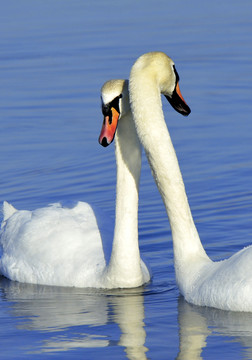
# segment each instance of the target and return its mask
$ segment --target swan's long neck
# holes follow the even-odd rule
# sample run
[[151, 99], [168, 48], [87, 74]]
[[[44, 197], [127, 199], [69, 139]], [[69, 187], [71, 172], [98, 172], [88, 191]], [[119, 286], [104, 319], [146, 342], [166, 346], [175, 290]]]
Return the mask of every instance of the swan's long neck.
[[116, 196], [116, 219], [114, 236], [112, 252], [107, 274], [116, 286], [118, 281], [118, 286], [123, 287], [132, 287], [141, 285], [143, 281], [140, 260], [140, 256], [138, 240], [138, 191], [141, 166], [141, 147], [136, 132], [131, 113], [122, 117], [119, 121], [115, 139], [116, 144], [117, 177]]
[[200, 241], [199, 236], [192, 217], [186, 194], [182, 177], [177, 159], [163, 115], [160, 91], [159, 87], [155, 78], [148, 77], [142, 70], [141, 74], [133, 69], [131, 74], [130, 83], [130, 96], [131, 106], [138, 135], [146, 153], [155, 180], [164, 202], [169, 219], [173, 238], [175, 267], [177, 272], [187, 260], [193, 256], [207, 258], [207, 256]]

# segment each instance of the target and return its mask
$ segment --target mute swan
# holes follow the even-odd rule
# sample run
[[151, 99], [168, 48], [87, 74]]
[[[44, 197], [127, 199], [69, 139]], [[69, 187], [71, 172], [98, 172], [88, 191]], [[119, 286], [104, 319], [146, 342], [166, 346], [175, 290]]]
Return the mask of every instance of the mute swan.
[[113, 80], [104, 84], [101, 93], [103, 105], [104, 122], [100, 138], [100, 142], [105, 146], [104, 136], [111, 136], [112, 141], [118, 119], [120, 118], [115, 138], [116, 142], [117, 180], [116, 215], [113, 246], [109, 263], [107, 263], [105, 250], [109, 245], [105, 243], [105, 239], [101, 237], [94, 211], [88, 203], [79, 202], [73, 209], [65, 208], [58, 204], [32, 211], [19, 211], [4, 201], [3, 210], [4, 215], [0, 237], [1, 250], [0, 273], [10, 279], [22, 282], [48, 285], [105, 288], [136, 287], [150, 281], [150, 274], [145, 264], [141, 261], [138, 243], [138, 191], [141, 162], [141, 148], [135, 131], [129, 106], [128, 93], [128, 81], [120, 80]]
[[161, 92], [171, 102], [175, 109], [185, 115], [189, 115], [190, 109], [186, 104], [180, 92], [178, 85], [179, 78], [174, 66], [174, 62], [166, 55], [160, 52], [143, 54], [134, 64], [131, 71], [129, 86], [131, 108], [139, 138], [145, 150], [155, 180], [164, 202], [169, 219], [172, 233], [174, 252], [174, 263], [177, 283], [180, 291], [188, 302], [198, 305], [214, 307], [225, 310], [242, 311], [252, 311], [252, 246], [243, 249], [226, 260], [214, 262], [208, 257], [202, 245], [192, 217], [177, 159], [163, 115], [161, 100]]

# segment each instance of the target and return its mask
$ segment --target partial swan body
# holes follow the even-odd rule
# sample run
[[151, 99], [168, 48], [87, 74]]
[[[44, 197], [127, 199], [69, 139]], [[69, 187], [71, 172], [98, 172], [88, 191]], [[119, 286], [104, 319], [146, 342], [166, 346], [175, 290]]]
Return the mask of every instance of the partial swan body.
[[175, 109], [184, 115], [188, 115], [190, 111], [181, 94], [178, 85], [179, 78], [172, 60], [166, 55], [160, 52], [146, 53], [136, 61], [131, 70], [129, 87], [131, 108], [138, 136], [144, 148], [155, 180], [164, 202], [170, 223], [173, 241], [176, 280], [180, 291], [187, 301], [197, 305], [214, 307], [225, 310], [242, 311], [252, 311], [252, 246], [245, 248], [226, 260], [217, 262], [211, 261], [204, 250], [194, 223], [188, 202], [182, 177], [177, 159], [164, 118], [161, 101], [161, 94], [164, 94]]
[[[135, 131], [128, 100], [128, 82], [123, 80], [113, 80], [104, 84], [101, 92], [104, 121], [99, 141], [105, 146], [113, 140], [114, 134], [117, 128], [115, 139], [116, 143], [117, 179], [116, 216], [114, 234], [114, 240], [110, 229], [103, 226], [106, 221], [99, 227], [101, 222], [90, 205], [80, 201], [74, 208], [66, 208], [59, 204], [54, 204], [50, 206], [32, 211], [19, 211], [5, 201], [2, 209], [4, 216], [1, 228], [0, 239], [1, 250], [0, 273], [9, 279], [21, 282], [60, 286], [67, 286], [105, 288], [124, 288], [140, 286], [150, 280], [150, 272], [140, 257], [138, 241], [138, 191], [141, 162], [141, 147]], [[107, 255], [106, 249], [112, 249], [111, 253]], [[101, 232], [105, 228], [105, 234]]]

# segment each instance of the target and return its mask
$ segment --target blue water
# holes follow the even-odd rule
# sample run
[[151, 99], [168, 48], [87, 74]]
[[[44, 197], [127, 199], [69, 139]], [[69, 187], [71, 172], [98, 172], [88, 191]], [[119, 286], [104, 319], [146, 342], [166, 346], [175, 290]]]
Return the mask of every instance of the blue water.
[[[164, 102], [164, 111], [181, 167], [193, 215], [204, 246], [211, 258], [217, 260], [227, 257], [252, 242], [252, 193], [251, 189], [252, 169], [252, 123], [251, 119], [252, 73], [252, 5], [250, 0], [231, 0], [204, 2], [199, 0], [161, 1], [138, 1], [116, 2], [111, 0], [94, 2], [58, 0], [17, 1], [11, 0], [1, 5], [0, 20], [0, 171], [0, 201], [7, 200], [19, 209], [34, 209], [53, 202], [83, 200], [98, 206], [113, 218], [115, 198], [115, 166], [113, 146], [103, 149], [97, 141], [102, 121], [100, 106], [100, 86], [109, 78], [127, 78], [131, 67], [137, 57], [147, 51], [162, 50], [173, 58], [181, 79], [181, 91], [193, 112], [188, 118], [183, 118]], [[152, 267], [153, 277], [151, 284], [138, 289], [106, 291], [26, 285], [0, 278], [0, 359], [6, 359], [101, 359], [252, 359], [252, 314], [233, 313], [189, 305], [179, 296], [174, 273], [171, 234], [164, 207], [144, 157], [140, 191], [139, 232], [141, 253]]]

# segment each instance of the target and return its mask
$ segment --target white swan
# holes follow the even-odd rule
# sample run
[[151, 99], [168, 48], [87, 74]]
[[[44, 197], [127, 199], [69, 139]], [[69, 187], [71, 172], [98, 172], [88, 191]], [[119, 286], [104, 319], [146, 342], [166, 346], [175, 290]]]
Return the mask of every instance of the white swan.
[[252, 311], [252, 246], [245, 248], [226, 260], [217, 262], [210, 261], [202, 245], [192, 217], [176, 155], [164, 119], [160, 93], [164, 94], [167, 98], [178, 111], [186, 115], [190, 112], [181, 95], [178, 85], [178, 76], [172, 60], [165, 53], [155, 52], [145, 54], [136, 61], [131, 70], [129, 87], [131, 107], [138, 135], [147, 155], [155, 180], [164, 202], [171, 226], [173, 241], [176, 278], [179, 290], [188, 302], [198, 305], [209, 306], [225, 310], [244, 311]]
[[106, 256], [106, 249], [112, 246], [106, 242], [108, 237], [101, 238], [100, 231], [98, 226], [100, 222], [96, 217], [93, 210], [89, 204], [80, 202], [72, 209], [65, 208], [58, 204], [32, 211], [19, 211], [5, 201], [3, 208], [4, 217], [0, 237], [1, 250], [0, 273], [10, 279], [22, 282], [50, 285], [103, 288], [132, 287], [140, 286], [150, 280], [150, 274], [145, 264], [141, 261], [138, 243], [138, 190], [141, 162], [141, 148], [135, 131], [129, 106], [128, 93], [128, 81], [120, 80], [106, 82], [102, 88], [102, 96], [104, 119], [100, 140], [104, 146], [113, 139], [117, 121], [120, 117], [116, 135], [117, 185], [116, 210], [116, 217], [113, 244], [110, 260]]

